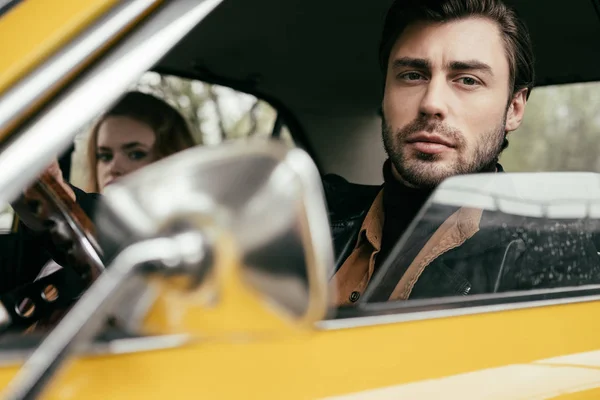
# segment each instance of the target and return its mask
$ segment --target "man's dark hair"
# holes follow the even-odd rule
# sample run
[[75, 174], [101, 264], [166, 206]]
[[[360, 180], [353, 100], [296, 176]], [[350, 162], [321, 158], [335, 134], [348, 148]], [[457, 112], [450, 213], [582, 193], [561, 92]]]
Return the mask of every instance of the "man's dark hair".
[[390, 53], [397, 39], [407, 26], [417, 21], [446, 22], [471, 17], [477, 17], [486, 18], [497, 23], [500, 29], [504, 42], [509, 63], [511, 99], [514, 94], [523, 89], [528, 88], [526, 98], [528, 98], [534, 84], [534, 57], [528, 29], [519, 18], [514, 10], [506, 5], [500, 0], [395, 0], [387, 14], [381, 39], [379, 51], [379, 60], [385, 81]]

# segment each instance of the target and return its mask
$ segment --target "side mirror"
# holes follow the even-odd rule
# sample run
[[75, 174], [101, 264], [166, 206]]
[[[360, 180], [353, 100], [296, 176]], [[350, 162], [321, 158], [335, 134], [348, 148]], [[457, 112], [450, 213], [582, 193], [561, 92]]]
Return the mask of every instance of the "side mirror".
[[[102, 247], [110, 254], [116, 255], [125, 245], [171, 234], [184, 226], [208, 237], [210, 252], [217, 253], [221, 247], [220, 243], [229, 239], [232, 244], [228, 251], [239, 255], [239, 271], [241, 278], [257, 292], [293, 319], [310, 323], [322, 319], [327, 311], [328, 300], [327, 291], [328, 276], [333, 265], [333, 249], [320, 176], [315, 165], [307, 153], [299, 149], [290, 149], [280, 142], [262, 142], [234, 143], [212, 148], [203, 147], [190, 149], [153, 164], [106, 188], [104, 207], [96, 217]], [[213, 254], [214, 260], [219, 260], [219, 254]], [[220, 264], [207, 268], [222, 268]]]
[[[109, 266], [34, 352], [11, 384], [13, 393], [24, 394], [23, 398], [40, 392], [65, 359], [75, 350], [91, 341], [103, 326], [107, 315], [134, 301], [131, 291], [141, 274], [165, 275], [174, 273], [198, 287], [214, 274], [218, 287], [219, 272], [228, 271], [229, 281], [241, 280], [246, 283], [237, 287], [244, 292], [249, 285], [261, 297], [296, 321], [310, 325], [324, 317], [328, 308], [327, 284], [330, 270], [333, 266], [332, 243], [319, 173], [308, 154], [298, 149], [290, 150], [279, 142], [234, 143], [213, 148], [193, 148], [160, 161], [126, 177], [106, 190], [105, 206], [96, 214], [99, 237], [113, 259]], [[225, 315], [226, 323], [245, 317], [243, 305], [239, 301], [233, 315]], [[217, 293], [217, 301], [226, 301], [225, 297], [237, 297], [230, 289], [229, 293]], [[204, 331], [212, 326], [198, 321]]]

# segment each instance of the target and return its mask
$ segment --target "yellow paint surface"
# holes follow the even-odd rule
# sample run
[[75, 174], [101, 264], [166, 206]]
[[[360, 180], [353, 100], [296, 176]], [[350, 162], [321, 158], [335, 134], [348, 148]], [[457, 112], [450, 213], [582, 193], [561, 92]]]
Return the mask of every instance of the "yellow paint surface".
[[[208, 398], [306, 399], [341, 395], [431, 379], [438, 379], [468, 372], [519, 364], [529, 364], [537, 360], [575, 353], [587, 352], [600, 348], [596, 319], [589, 316], [600, 313], [600, 302], [592, 302], [438, 319], [332, 331], [290, 330], [273, 330], [262, 332], [215, 335], [197, 335], [197, 341], [181, 348], [125, 355], [91, 357], [77, 361], [56, 381], [53, 393], [47, 398], [132, 399], [191, 398], [197, 396]], [[0, 369], [0, 386], [4, 386], [16, 372], [15, 368]], [[583, 394], [597, 395], [597, 390], [583, 387], [580, 398], [570, 392], [568, 399], [595, 398]], [[528, 385], [549, 385], [548, 379], [528, 380]], [[257, 316], [253, 324], [272, 324], [269, 318]], [[506, 399], [522, 399], [517, 390]], [[470, 390], [477, 390], [477, 379]]]
[[34, 68], [67, 43], [99, 17], [116, 4], [117, 0], [62, 0], [58, 1], [42, 0], [28, 0], [20, 3], [0, 18], [0, 76], [0, 94], [28, 73]]

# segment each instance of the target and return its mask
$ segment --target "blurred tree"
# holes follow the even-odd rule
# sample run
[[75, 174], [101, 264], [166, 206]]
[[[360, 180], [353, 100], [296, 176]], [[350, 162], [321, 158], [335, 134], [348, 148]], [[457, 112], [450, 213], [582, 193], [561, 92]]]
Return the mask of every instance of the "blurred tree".
[[507, 171], [593, 171], [600, 172], [600, 110], [600, 82], [586, 83], [535, 88], [532, 93], [528, 102], [522, 127], [509, 135], [510, 146], [500, 158]]
[[245, 138], [257, 135], [270, 135], [276, 116], [276, 111], [269, 104], [250, 95], [224, 87], [207, 83], [170, 76], [161, 75], [153, 72], [149, 72], [143, 75], [135, 87], [138, 90], [155, 95], [166, 100], [184, 115], [193, 131], [198, 144], [217, 144], [227, 140]]
[[[200, 145], [217, 145], [228, 140], [239, 140], [257, 136], [267, 137], [271, 135], [277, 112], [270, 104], [251, 95], [233, 90], [229, 88], [198, 81], [160, 74], [153, 72], [147, 72], [132, 86], [131, 90], [137, 90], [154, 95], [166, 101], [179, 111], [188, 122], [196, 143]], [[87, 179], [86, 150], [90, 125], [84, 128], [75, 140], [76, 148], [72, 160], [71, 182], [77, 186], [84, 186]]]

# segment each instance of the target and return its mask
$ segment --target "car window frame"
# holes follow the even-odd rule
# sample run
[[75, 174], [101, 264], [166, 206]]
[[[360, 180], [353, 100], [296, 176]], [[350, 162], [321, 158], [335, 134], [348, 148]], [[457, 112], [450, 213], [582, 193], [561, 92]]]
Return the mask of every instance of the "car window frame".
[[386, 302], [368, 303], [360, 303], [353, 306], [341, 307], [329, 318], [319, 323], [318, 328], [326, 330], [331, 330], [360, 327], [452, 317], [482, 314], [532, 308], [600, 301], [600, 284], [576, 287], [530, 290], [463, 296], [452, 296], [413, 300], [398, 300]]

